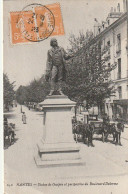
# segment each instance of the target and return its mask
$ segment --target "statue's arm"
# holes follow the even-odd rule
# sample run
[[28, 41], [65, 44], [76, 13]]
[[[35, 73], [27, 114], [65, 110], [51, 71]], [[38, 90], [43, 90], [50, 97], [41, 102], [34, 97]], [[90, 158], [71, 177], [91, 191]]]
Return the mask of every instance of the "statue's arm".
[[73, 57], [73, 55], [71, 55], [67, 54], [65, 50], [62, 48], [63, 56], [65, 60], [67, 60]]

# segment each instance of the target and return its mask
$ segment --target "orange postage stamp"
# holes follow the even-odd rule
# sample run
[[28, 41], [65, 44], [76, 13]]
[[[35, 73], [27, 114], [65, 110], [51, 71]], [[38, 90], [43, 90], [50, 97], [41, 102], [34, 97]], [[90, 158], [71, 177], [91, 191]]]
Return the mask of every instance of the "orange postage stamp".
[[53, 4], [45, 6], [45, 5], [38, 4], [34, 3], [36, 4], [31, 4], [24, 7], [22, 11], [16, 12], [12, 12], [10, 13], [11, 29], [11, 42], [14, 44], [21, 43], [34, 42], [38, 42], [46, 39], [50, 36], [60, 35], [64, 35], [64, 29], [62, 17], [61, 13], [60, 4], [58, 3]]

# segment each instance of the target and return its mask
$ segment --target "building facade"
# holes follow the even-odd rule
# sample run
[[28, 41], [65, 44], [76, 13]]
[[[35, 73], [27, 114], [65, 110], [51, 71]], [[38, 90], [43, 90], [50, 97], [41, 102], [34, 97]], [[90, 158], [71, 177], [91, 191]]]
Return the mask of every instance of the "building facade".
[[101, 52], [108, 51], [104, 54], [107, 55], [107, 59], [108, 66], [115, 63], [117, 64], [115, 69], [111, 71], [111, 73], [110, 78], [115, 89], [115, 94], [113, 95], [109, 98], [105, 100], [105, 108], [104, 106], [105, 111], [111, 119], [115, 119], [119, 117], [120, 118], [126, 121], [128, 121], [128, 21], [127, 0], [124, 0], [124, 11], [120, 13], [120, 5], [118, 4], [117, 8], [111, 8], [111, 10], [105, 22], [103, 21], [100, 25], [96, 20], [96, 23], [94, 27], [94, 32], [95, 38], [93, 38], [97, 41], [101, 41]]

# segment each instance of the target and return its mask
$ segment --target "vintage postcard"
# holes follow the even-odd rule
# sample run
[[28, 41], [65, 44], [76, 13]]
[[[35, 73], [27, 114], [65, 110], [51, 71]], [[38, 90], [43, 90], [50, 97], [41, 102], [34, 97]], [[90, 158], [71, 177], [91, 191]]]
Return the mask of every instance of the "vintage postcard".
[[34, 0], [3, 0], [3, 140], [4, 162], [4, 194], [54, 194], [58, 193], [67, 194], [128, 194], [128, 0]]

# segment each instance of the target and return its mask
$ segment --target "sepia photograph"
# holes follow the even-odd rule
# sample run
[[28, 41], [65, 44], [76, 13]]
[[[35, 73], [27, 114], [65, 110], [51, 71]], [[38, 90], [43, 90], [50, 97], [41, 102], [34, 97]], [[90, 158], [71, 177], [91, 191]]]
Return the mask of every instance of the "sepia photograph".
[[128, 0], [16, 0], [3, 0], [3, 70], [2, 74], [3, 80], [3, 111], [2, 115], [3, 123], [3, 148], [4, 155], [3, 164], [4, 182], [3, 180], [4, 194], [79, 194], [128, 194]]

